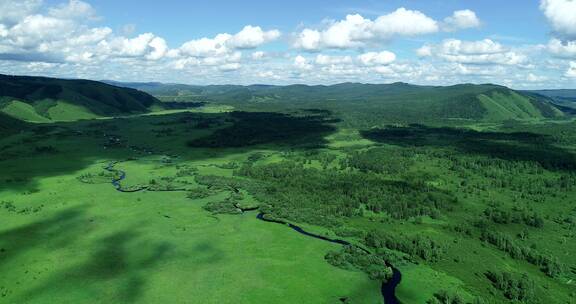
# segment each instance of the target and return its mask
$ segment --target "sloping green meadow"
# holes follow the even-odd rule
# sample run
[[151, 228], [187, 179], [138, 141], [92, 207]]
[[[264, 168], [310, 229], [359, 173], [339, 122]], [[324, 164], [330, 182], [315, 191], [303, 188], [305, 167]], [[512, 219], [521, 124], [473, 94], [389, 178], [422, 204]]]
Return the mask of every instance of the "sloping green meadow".
[[1, 109], [2, 112], [14, 118], [26, 121], [35, 122], [50, 122], [50, 119], [40, 115], [36, 111], [33, 106], [23, 102], [15, 100], [9, 101], [4, 104]]

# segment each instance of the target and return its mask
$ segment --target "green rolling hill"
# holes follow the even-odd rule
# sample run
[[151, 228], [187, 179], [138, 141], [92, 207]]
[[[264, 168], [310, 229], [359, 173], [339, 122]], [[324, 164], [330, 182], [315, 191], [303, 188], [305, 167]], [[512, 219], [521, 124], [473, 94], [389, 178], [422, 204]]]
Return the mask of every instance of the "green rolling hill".
[[147, 93], [152, 94], [165, 101], [194, 102], [204, 102], [233, 106], [236, 110], [265, 111], [323, 108], [336, 113], [346, 121], [362, 122], [368, 125], [380, 122], [421, 122], [466, 120], [480, 122], [498, 122], [510, 120], [557, 119], [566, 115], [566, 107], [554, 103], [554, 99], [534, 92], [520, 92], [501, 86], [489, 84], [480, 85], [466, 84], [450, 86], [421, 86], [404, 83], [376, 84], [345, 83], [328, 86], [291, 85], [287, 86], [257, 85], [246, 86], [230, 85], [197, 86], [180, 84], [100, 82], [85, 80], [68, 80], [37, 77], [9, 76], [0, 75], [0, 112], [23, 121], [38, 122], [63, 121], [119, 116], [128, 114], [145, 113], [157, 108], [162, 108], [160, 101]]
[[64, 121], [124, 115], [128, 114], [149, 112], [152, 107], [159, 104], [158, 100], [146, 93], [134, 89], [115, 86], [99, 82], [87, 80], [70, 80], [39, 77], [15, 76], [0, 75], [0, 111], [7, 115], [24, 121], [37, 122]]
[[333, 110], [344, 115], [363, 116], [367, 114], [376, 120], [401, 121], [462, 120], [489, 121], [522, 120], [554, 118], [566, 116], [562, 109], [553, 103], [551, 98], [542, 95], [517, 91], [501, 86], [489, 84], [482, 85], [464, 84], [444, 87], [436, 86], [421, 86], [402, 83], [376, 84], [345, 83], [328, 86], [291, 85], [287, 86], [254, 85], [250, 86], [224, 85], [200, 86], [152, 83], [113, 83], [117, 85], [141, 89], [166, 100], [171, 98], [183, 100], [208, 102], [232, 105], [238, 109], [256, 110], [286, 108], [321, 108]]

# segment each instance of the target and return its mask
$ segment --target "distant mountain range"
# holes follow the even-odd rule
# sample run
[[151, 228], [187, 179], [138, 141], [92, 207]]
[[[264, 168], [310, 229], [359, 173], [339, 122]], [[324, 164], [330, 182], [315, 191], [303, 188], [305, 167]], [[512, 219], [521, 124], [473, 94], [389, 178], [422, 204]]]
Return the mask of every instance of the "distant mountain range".
[[532, 92], [520, 92], [501, 86], [490, 84], [480, 85], [466, 84], [451, 86], [421, 86], [404, 83], [376, 84], [345, 83], [327, 86], [290, 85], [286, 86], [260, 85], [243, 86], [231, 85], [220, 85], [200, 86], [177, 84], [145, 83], [127, 83], [111, 82], [115, 85], [135, 88], [159, 96], [188, 97], [192, 100], [229, 104], [247, 108], [264, 108], [272, 103], [275, 107], [319, 107], [347, 112], [361, 111], [382, 112], [382, 117], [391, 120], [395, 118], [416, 121], [429, 118], [438, 119], [471, 119], [487, 121], [501, 121], [511, 119], [527, 119], [558, 118], [564, 116], [562, 108], [555, 105], [552, 98]]
[[350, 121], [364, 121], [368, 124], [393, 121], [404, 122], [425, 122], [433, 120], [455, 120], [497, 121], [554, 118], [561, 118], [573, 109], [566, 105], [576, 95], [576, 90], [546, 91], [517, 91], [501, 86], [490, 84], [481, 85], [465, 84], [450, 86], [421, 86], [404, 83], [376, 84], [345, 83], [327, 86], [290, 85], [286, 86], [260, 85], [243, 86], [233, 85], [221, 85], [199, 86], [179, 84], [147, 83], [126, 83], [110, 81], [71, 80], [37, 77], [0, 75], [0, 128], [7, 129], [7, 125], [14, 125], [14, 119], [32, 122], [64, 121], [118, 116], [137, 113], [144, 113], [169, 106], [156, 98], [184, 102], [202, 102], [231, 105], [240, 110], [258, 111], [302, 109], [327, 109]]
[[542, 90], [526, 91], [526, 92], [540, 95], [545, 96], [553, 100], [553, 102], [562, 108], [564, 111], [576, 114], [576, 89], [560, 89], [558, 90]]
[[535, 93], [553, 98], [565, 99], [575, 102], [576, 102], [576, 89], [559, 89], [555, 90], [538, 90], [526, 91], [529, 92]]

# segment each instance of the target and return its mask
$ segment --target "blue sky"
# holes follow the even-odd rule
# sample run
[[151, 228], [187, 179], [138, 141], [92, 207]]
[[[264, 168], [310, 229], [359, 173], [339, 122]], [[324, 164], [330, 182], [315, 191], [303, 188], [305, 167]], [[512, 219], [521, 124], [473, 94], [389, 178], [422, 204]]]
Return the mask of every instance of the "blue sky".
[[156, 81], [198, 84], [227, 83], [241, 84], [262, 83], [285, 84], [295, 83], [328, 84], [348, 81], [378, 83], [400, 81], [419, 84], [447, 85], [462, 82], [503, 84], [516, 88], [576, 88], [576, 0], [513, 0], [509, 1], [419, 0], [383, 0], [247, 1], [225, 1], [47, 0], [0, 0], [0, 73], [40, 75], [73, 78], [110, 79], [125, 81]]
[[[535, 42], [541, 42], [546, 40], [550, 31], [545, 18], [538, 7], [538, 2], [533, 0], [515, 0], [505, 1], [485, 0], [479, 1], [433, 0], [405, 1], [395, 0], [365, 1], [361, 0], [347, 1], [329, 0], [261, 1], [187, 1], [176, 0], [150, 1], [124, 0], [120, 1], [108, 0], [91, 1], [91, 3], [104, 18], [106, 24], [118, 29], [127, 24], [135, 24], [141, 32], [151, 31], [176, 44], [183, 43], [191, 38], [209, 36], [224, 32], [234, 32], [248, 24], [256, 24], [264, 28], [277, 28], [287, 33], [296, 30], [300, 24], [315, 25], [325, 19], [342, 19], [348, 14], [359, 13], [367, 17], [373, 17], [391, 12], [400, 7], [421, 11], [436, 19], [442, 19], [457, 10], [468, 9], [474, 10], [485, 23], [480, 29], [457, 34], [460, 38], [481, 39], [491, 35], [507, 36]], [[49, 1], [54, 4], [60, 1]]]

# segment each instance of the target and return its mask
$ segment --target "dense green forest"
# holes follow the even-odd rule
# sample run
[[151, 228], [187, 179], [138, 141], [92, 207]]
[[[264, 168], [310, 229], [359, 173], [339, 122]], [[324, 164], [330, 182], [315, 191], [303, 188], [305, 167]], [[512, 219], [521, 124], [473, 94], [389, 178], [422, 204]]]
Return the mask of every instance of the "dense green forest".
[[258, 85], [248, 86], [221, 85], [207, 86], [195, 86], [153, 83], [126, 83], [110, 82], [115, 85], [141, 89], [157, 96], [164, 101], [180, 100], [232, 105], [238, 109], [253, 111], [270, 111], [314, 108], [333, 111], [343, 118], [345, 126], [366, 128], [385, 123], [403, 122], [408, 123], [425, 122], [429, 123], [458, 124], [483, 121], [492, 122], [500, 122], [512, 119], [530, 119], [559, 118], [565, 115], [553, 103], [550, 97], [529, 92], [518, 92], [505, 87], [491, 84], [480, 85], [464, 84], [445, 87], [429, 86], [420, 86], [403, 83], [379, 84], [346, 83], [328, 86], [313, 86], [301, 85], [279, 86]]

